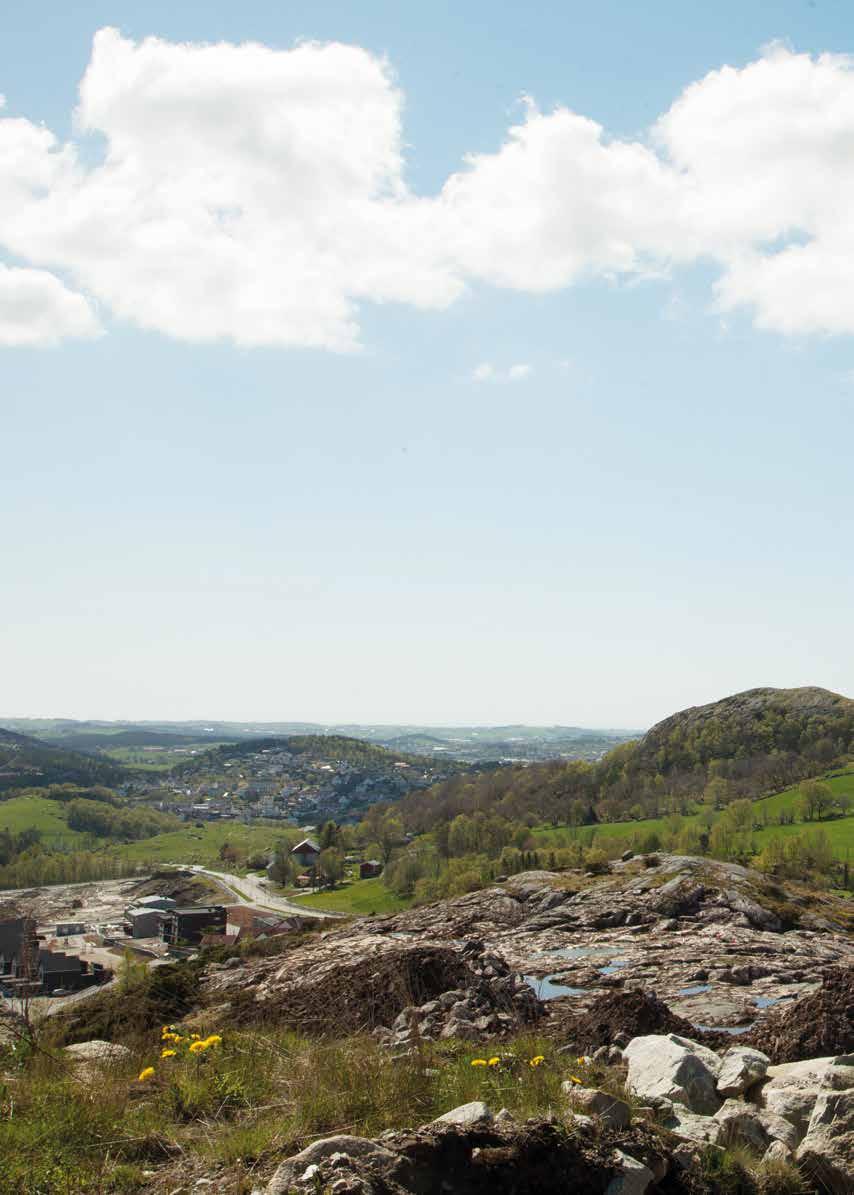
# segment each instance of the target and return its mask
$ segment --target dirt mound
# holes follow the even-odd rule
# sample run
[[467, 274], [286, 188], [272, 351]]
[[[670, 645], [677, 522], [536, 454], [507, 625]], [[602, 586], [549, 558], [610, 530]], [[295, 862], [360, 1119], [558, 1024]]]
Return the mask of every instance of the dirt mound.
[[318, 982], [296, 982], [278, 989], [268, 999], [253, 1005], [243, 1004], [239, 1010], [265, 1016], [274, 1015], [277, 1020], [303, 1032], [315, 1034], [334, 1033], [338, 1035], [369, 1030], [377, 1026], [390, 1024], [405, 1007], [424, 1003], [451, 989], [464, 988], [471, 979], [471, 973], [458, 953], [450, 948], [402, 944], [396, 949], [387, 949], [380, 955], [343, 959]]
[[826, 971], [821, 989], [786, 1008], [773, 1011], [749, 1034], [738, 1040], [756, 1047], [770, 1056], [774, 1064], [798, 1061], [811, 1058], [852, 1053], [854, 1049], [854, 968], [837, 967]]
[[568, 1023], [565, 1028], [578, 1046], [586, 1051], [613, 1044], [620, 1034], [628, 1040], [637, 1036], [674, 1033], [694, 1039], [698, 1037], [698, 1031], [692, 1024], [672, 1012], [667, 1005], [652, 994], [639, 990], [613, 990], [594, 1000], [586, 1011], [577, 1016], [573, 1023]]

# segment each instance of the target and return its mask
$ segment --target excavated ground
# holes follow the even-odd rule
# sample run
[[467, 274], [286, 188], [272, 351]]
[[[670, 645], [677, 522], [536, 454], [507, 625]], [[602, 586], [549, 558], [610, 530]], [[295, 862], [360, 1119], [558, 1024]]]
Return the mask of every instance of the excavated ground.
[[[629, 860], [602, 878], [540, 872], [517, 875], [501, 886], [389, 917], [361, 919], [297, 947], [285, 957], [210, 967], [203, 982], [205, 1004], [229, 1002], [245, 1017], [273, 1016], [313, 1032], [390, 1027], [403, 1010], [430, 1002], [450, 989], [459, 991], [460, 1004], [455, 1014], [465, 1025], [489, 1013], [512, 1014], [521, 1007], [524, 983], [545, 1004], [548, 1020], [558, 1030], [576, 1022], [604, 1045], [607, 1034], [675, 1031], [738, 1040], [776, 1009], [800, 1008], [826, 974], [854, 967], [854, 946], [845, 902], [796, 890], [786, 894], [746, 868], [697, 858], [673, 856], [651, 861]], [[828, 1027], [822, 1040], [846, 1043], [845, 1032]], [[601, 999], [620, 992], [630, 993], [629, 1001]], [[488, 989], [502, 989], [489, 1008]], [[651, 1000], [639, 1002], [632, 994], [642, 990]], [[487, 1037], [498, 1025], [480, 1026]], [[805, 1038], [804, 1050], [816, 1054]]]

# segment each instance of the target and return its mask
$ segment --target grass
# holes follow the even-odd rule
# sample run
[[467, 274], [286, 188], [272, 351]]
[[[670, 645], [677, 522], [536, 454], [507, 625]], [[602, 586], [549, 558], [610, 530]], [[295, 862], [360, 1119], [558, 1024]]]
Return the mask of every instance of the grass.
[[78, 847], [89, 839], [89, 835], [69, 828], [67, 824], [67, 806], [62, 803], [38, 796], [29, 795], [16, 797], [0, 802], [0, 829], [7, 829], [16, 834], [26, 829], [36, 829], [40, 831], [44, 845]]
[[268, 851], [278, 839], [289, 838], [295, 841], [299, 834], [291, 828], [274, 825], [248, 825], [236, 822], [207, 822], [197, 826], [190, 823], [180, 829], [131, 843], [113, 845], [108, 851], [130, 861], [140, 862], [200, 864], [216, 870], [226, 870], [219, 856], [219, 851], [226, 843], [249, 855], [258, 851]]
[[297, 891], [292, 894], [301, 904], [327, 910], [360, 915], [394, 913], [410, 907], [411, 901], [397, 896], [385, 886], [381, 878], [356, 880], [337, 889], [310, 895], [305, 895]]
[[[783, 812], [795, 815], [800, 793], [797, 785], [754, 802], [757, 822], [767, 820], [769, 825], [755, 831], [756, 847], [761, 848], [771, 837], [785, 837], [820, 828], [826, 833], [838, 858], [845, 859], [854, 849], [854, 814], [806, 823], [801, 821], [781, 826], [773, 824]], [[660, 818], [608, 823], [577, 828], [565, 826], [539, 826], [532, 831], [539, 850], [557, 849], [571, 845], [580, 839], [586, 845], [616, 839], [637, 840], [651, 834], [666, 835], [666, 818]], [[832, 773], [824, 779], [834, 793], [847, 795], [854, 799], [854, 764], [844, 771]], [[683, 825], [698, 821], [697, 815], [688, 815], [682, 819]]]
[[[222, 1031], [222, 1043], [194, 1056], [188, 1052], [189, 1026], [180, 1032], [183, 1043], [162, 1043], [157, 1029], [131, 1041], [131, 1058], [81, 1075], [59, 1050], [34, 1055], [11, 1075], [8, 1057], [4, 1059], [7, 1083], [0, 1082], [0, 1195], [137, 1190], [144, 1185], [142, 1170], [176, 1168], [174, 1185], [182, 1186], [194, 1172], [219, 1171], [220, 1190], [247, 1191], [282, 1158], [303, 1148], [312, 1138], [340, 1132], [373, 1137], [388, 1129], [416, 1126], [474, 1098], [512, 1111], [520, 1120], [569, 1107], [560, 1082], [580, 1069], [576, 1062], [556, 1054], [554, 1044], [530, 1034], [500, 1045], [501, 1067], [471, 1067], [471, 1057], [491, 1055], [464, 1043], [425, 1044], [411, 1057], [394, 1058], [369, 1036], [318, 1042], [275, 1028], [260, 1032]], [[161, 1059], [161, 1045], [177, 1049], [175, 1058]], [[153, 1076], [141, 1082], [137, 1077], [148, 1065], [156, 1068]], [[528, 1060], [543, 1054], [544, 1064], [532, 1068]], [[203, 1037], [216, 1026], [198, 1025]], [[602, 1078], [596, 1069], [584, 1078]]]

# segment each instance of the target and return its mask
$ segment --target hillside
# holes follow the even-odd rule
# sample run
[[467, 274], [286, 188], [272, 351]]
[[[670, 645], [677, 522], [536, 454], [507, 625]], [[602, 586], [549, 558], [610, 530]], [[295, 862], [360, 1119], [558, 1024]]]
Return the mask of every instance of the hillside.
[[0, 794], [4, 790], [65, 783], [85, 785], [115, 785], [126, 775], [125, 769], [110, 760], [58, 746], [8, 730], [0, 729]]
[[406, 828], [419, 833], [462, 813], [493, 812], [509, 819], [577, 824], [658, 818], [671, 812], [686, 813], [700, 800], [718, 809], [738, 799], [758, 799], [844, 762], [854, 749], [854, 701], [820, 688], [778, 689], [755, 689], [671, 715], [634, 742], [620, 744], [596, 763], [552, 761], [528, 766], [513, 766], [462, 781], [455, 778], [424, 793], [410, 795], [400, 803]]

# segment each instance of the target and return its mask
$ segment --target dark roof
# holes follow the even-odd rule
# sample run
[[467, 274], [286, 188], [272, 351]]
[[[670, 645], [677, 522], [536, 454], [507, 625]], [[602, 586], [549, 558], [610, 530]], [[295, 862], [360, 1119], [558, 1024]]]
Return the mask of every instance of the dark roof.
[[209, 915], [215, 913], [225, 913], [225, 906], [217, 905], [212, 906], [190, 906], [163, 911], [163, 915], [167, 918], [173, 915], [178, 915], [182, 916], [191, 915]]
[[318, 853], [320, 852], [320, 846], [316, 841], [310, 838], [305, 838], [294, 846], [291, 853], [299, 853], [303, 847], [307, 847]]
[[70, 955], [60, 952], [52, 952], [45, 949], [39, 949], [38, 965], [41, 970], [52, 973], [61, 972], [78, 972], [82, 970], [82, 963], [79, 957]]

